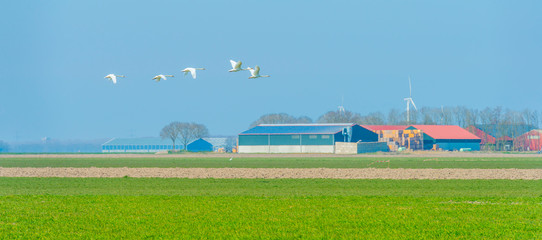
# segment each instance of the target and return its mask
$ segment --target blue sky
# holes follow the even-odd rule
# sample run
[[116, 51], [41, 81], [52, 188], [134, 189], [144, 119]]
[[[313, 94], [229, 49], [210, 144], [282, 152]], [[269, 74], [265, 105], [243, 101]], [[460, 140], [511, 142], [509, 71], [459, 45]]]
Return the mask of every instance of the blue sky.
[[[343, 95], [346, 109], [363, 114], [405, 108], [403, 98], [408, 95], [408, 76], [412, 76], [414, 101], [418, 107], [430, 107], [462, 105], [473, 108], [501, 106], [506, 108], [542, 110], [542, 1], [484, 1], [150, 1], [142, 3], [135, 1], [6, 1], [0, 9], [0, 26], [4, 33], [0, 37], [0, 140], [36, 140], [46, 136], [57, 139], [85, 139], [139, 136], [157, 136], [162, 127], [172, 121], [192, 121], [206, 124], [212, 135], [233, 135], [245, 130], [249, 124], [263, 114], [283, 112], [297, 116], [306, 115], [315, 119], [323, 113], [337, 108]], [[271, 74], [271, 78], [248, 80], [248, 72], [228, 73], [229, 59], [242, 60], [245, 66], [260, 65], [262, 74]], [[180, 70], [188, 66], [205, 67], [196, 80], [182, 76]], [[103, 77], [111, 72], [128, 76], [115, 85]], [[157, 84], [150, 79], [159, 73], [177, 76]]]

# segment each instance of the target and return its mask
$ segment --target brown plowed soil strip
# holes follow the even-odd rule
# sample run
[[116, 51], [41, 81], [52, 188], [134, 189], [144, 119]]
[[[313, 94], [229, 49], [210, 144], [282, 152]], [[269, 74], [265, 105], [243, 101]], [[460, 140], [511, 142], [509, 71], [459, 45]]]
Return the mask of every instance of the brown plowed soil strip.
[[309, 178], [350, 179], [520, 179], [531, 180], [542, 179], [542, 169], [382, 169], [378, 168], [350, 169], [312, 168], [307, 169], [273, 168], [0, 168], [0, 177], [84, 177], [111, 178], [127, 177], [149, 178], [251, 178], [271, 179], [284, 178], [290, 178], [294, 179]]

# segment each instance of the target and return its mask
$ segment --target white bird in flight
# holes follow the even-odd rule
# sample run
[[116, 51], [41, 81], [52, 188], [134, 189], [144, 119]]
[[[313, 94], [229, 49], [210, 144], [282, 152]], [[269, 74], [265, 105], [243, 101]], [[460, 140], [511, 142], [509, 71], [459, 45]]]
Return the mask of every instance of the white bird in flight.
[[263, 77], [271, 77], [268, 75], [261, 75], [259, 74], [260, 68], [257, 64], [255, 67], [255, 69], [248, 67], [247, 69], [250, 71], [251, 75], [249, 78], [249, 79], [253, 79]]
[[247, 69], [243, 69], [241, 68], [242, 62], [240, 61], [236, 62], [232, 60], [230, 60], [231, 66], [232, 64], [232, 69], [229, 70], [229, 72], [236, 72], [244, 70], [249, 70]]
[[194, 80], [195, 78], [196, 80], [196, 70], [205, 70], [205, 68], [193, 68], [189, 67], [184, 69], [180, 72], [184, 72], [185, 74], [185, 76], [190, 72]]
[[165, 75], [159, 74], [161, 75], [158, 75], [152, 78], [154, 80], [157, 82], [161, 81], [162, 80], [167, 80], [166, 76], [167, 77], [175, 77], [172, 75]]
[[121, 77], [123, 78], [126, 76], [122, 75], [109, 74], [103, 78], [109, 78], [115, 85], [117, 82], [117, 77]]

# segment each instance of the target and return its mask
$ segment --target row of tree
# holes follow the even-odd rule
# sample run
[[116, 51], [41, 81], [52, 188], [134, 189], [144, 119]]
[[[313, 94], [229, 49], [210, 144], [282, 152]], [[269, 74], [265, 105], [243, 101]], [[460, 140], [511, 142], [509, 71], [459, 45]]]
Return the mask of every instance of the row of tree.
[[[527, 110], [520, 111], [505, 109], [501, 107], [487, 108], [481, 110], [469, 108], [461, 106], [455, 107], [446, 107], [436, 108], [426, 107], [422, 108], [418, 111], [410, 111], [410, 122], [407, 122], [406, 112], [401, 110], [393, 109], [386, 114], [379, 112], [375, 112], [364, 115], [349, 111], [340, 110], [327, 112], [320, 116], [316, 121], [318, 123], [355, 123], [365, 125], [409, 125], [413, 124], [436, 125], [457, 125], [465, 128], [472, 125], [494, 125], [501, 129], [523, 125], [531, 126], [538, 129], [542, 122], [542, 114], [537, 111]], [[264, 123], [313, 123], [312, 119], [306, 116], [296, 117], [283, 113], [267, 114], [262, 116], [251, 124], [251, 127]]]
[[186, 149], [188, 144], [194, 140], [208, 136], [209, 132], [206, 126], [202, 124], [182, 122], [175, 121], [163, 127], [159, 134], [162, 139], [170, 139], [173, 144], [173, 150], [175, 150], [175, 143], [178, 139], [186, 151]]

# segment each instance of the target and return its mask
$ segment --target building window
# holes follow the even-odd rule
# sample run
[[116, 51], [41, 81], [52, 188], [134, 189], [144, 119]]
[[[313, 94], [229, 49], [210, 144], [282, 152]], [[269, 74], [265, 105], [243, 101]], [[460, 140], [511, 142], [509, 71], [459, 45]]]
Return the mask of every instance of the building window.
[[317, 135], [309, 135], [309, 139], [317, 139]]
[[528, 136], [528, 139], [540, 139], [540, 136], [536, 135], [532, 135]]
[[299, 139], [299, 135], [292, 135], [292, 139]]
[[321, 135], [321, 138], [324, 139], [328, 139], [331, 137], [328, 135]]

